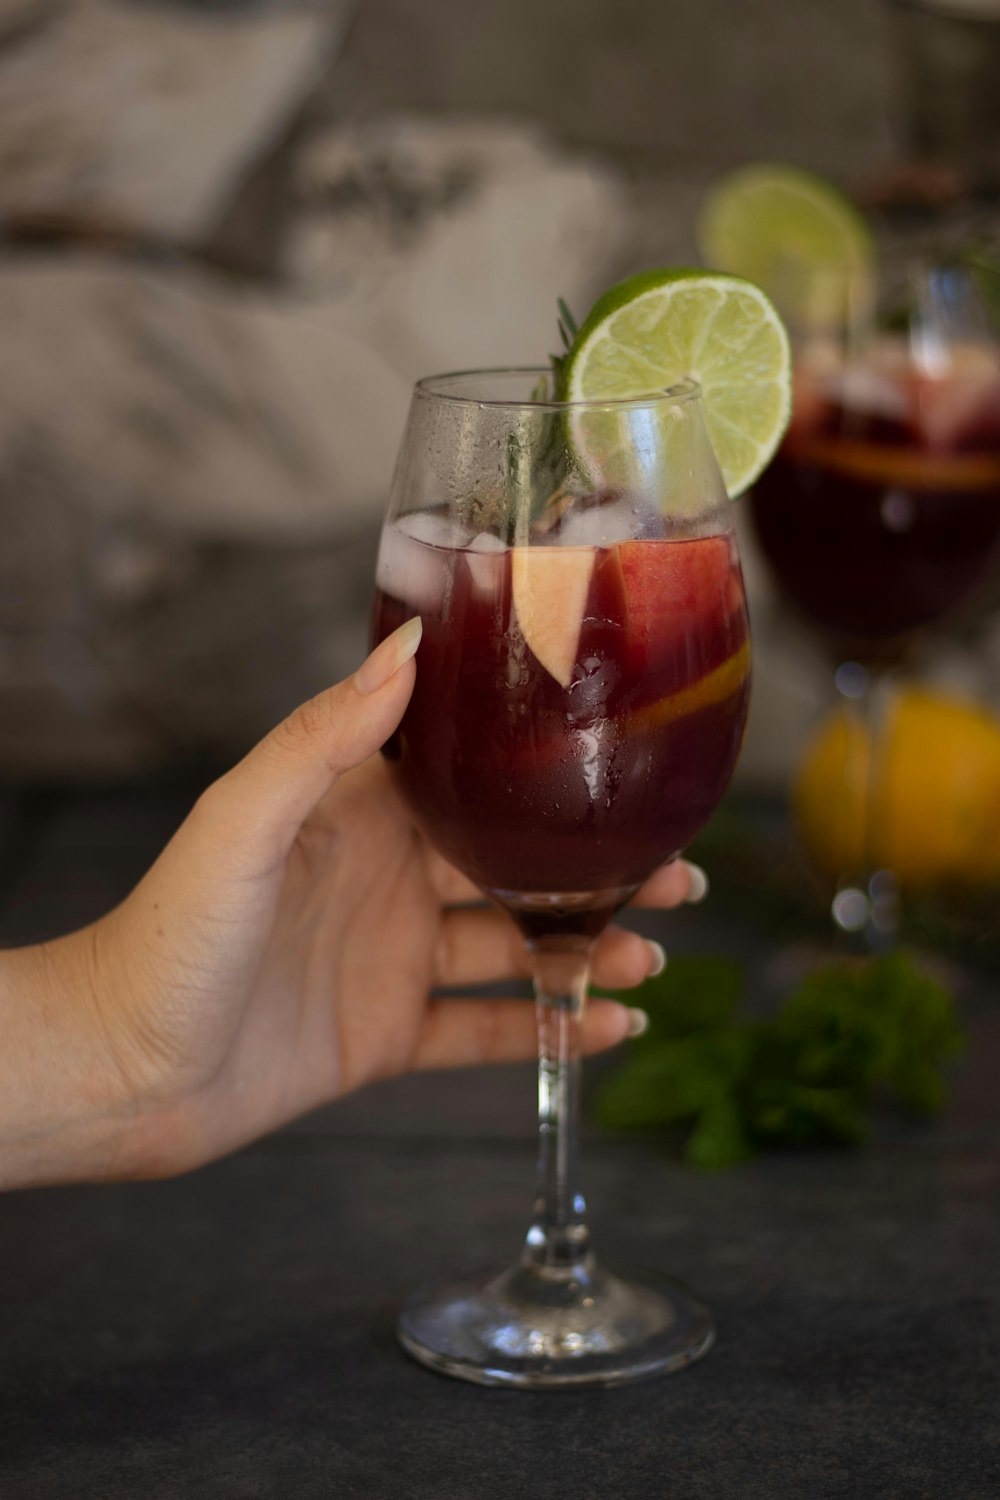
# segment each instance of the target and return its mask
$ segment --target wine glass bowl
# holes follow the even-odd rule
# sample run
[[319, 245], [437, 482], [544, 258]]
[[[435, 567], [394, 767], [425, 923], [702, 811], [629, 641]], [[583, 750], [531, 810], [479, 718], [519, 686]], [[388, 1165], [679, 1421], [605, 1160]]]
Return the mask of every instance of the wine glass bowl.
[[894, 313], [890, 330], [879, 321], [877, 289], [871, 284], [853, 300], [857, 314], [839, 327], [799, 331], [795, 343], [794, 416], [780, 452], [753, 489], [752, 510], [757, 536], [783, 594], [823, 635], [830, 650], [863, 661], [903, 653], [917, 635], [963, 603], [990, 572], [1000, 537], [1000, 351], [980, 312], [969, 277], [959, 269], [945, 268], [917, 276], [907, 307]]
[[384, 750], [415, 820], [432, 843], [515, 919], [533, 952], [539, 1029], [540, 1162], [536, 1213], [518, 1265], [415, 1294], [400, 1319], [400, 1339], [422, 1362], [474, 1381], [532, 1386], [616, 1383], [680, 1366], [706, 1350], [711, 1322], [699, 1301], [659, 1273], [617, 1274], [600, 1268], [592, 1253], [575, 1171], [579, 1036], [593, 940], [654, 869], [677, 854], [713, 811], [733, 770], [742, 737], [749, 691], [748, 619], [730, 511], [693, 384], [627, 401], [562, 403], [548, 399], [541, 370], [475, 372], [422, 381], [414, 393], [379, 553], [373, 633], [376, 642], [418, 613], [424, 623], [414, 692], [402, 723]]

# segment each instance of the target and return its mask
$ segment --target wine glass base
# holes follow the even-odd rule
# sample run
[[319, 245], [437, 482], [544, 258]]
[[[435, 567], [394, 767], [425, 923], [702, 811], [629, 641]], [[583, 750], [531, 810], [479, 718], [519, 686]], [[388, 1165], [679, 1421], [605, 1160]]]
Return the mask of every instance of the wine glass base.
[[483, 1385], [551, 1389], [625, 1384], [681, 1369], [709, 1351], [716, 1332], [707, 1307], [683, 1285], [659, 1273], [631, 1270], [620, 1275], [599, 1267], [590, 1257], [577, 1267], [552, 1269], [526, 1262], [511, 1269], [451, 1280], [419, 1289], [406, 1303], [396, 1329], [403, 1348], [419, 1362], [441, 1373]]

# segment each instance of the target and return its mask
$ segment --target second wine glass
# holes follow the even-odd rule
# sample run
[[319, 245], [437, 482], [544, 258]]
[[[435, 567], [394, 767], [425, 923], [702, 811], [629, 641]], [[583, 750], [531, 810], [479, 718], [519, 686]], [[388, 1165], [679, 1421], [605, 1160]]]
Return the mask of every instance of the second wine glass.
[[973, 279], [960, 265], [904, 266], [894, 275], [788, 265], [783, 276], [786, 309], [795, 347], [794, 418], [779, 453], [752, 491], [752, 513], [758, 540], [783, 595], [812, 627], [832, 664], [842, 712], [846, 717], [843, 827], [859, 826], [862, 843], [840, 875], [832, 909], [836, 925], [877, 945], [896, 931], [898, 912], [893, 872], [883, 867], [877, 812], [880, 802], [880, 754], [896, 670], [909, 668], [920, 641], [969, 600], [995, 568], [1000, 537], [1000, 352]]

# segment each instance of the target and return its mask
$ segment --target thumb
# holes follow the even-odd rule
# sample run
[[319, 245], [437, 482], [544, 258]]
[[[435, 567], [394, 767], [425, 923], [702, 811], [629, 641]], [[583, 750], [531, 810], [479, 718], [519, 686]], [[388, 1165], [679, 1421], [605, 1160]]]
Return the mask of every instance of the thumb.
[[211, 788], [203, 800], [210, 804], [215, 837], [227, 841], [227, 832], [244, 855], [265, 866], [287, 854], [303, 821], [342, 774], [371, 757], [398, 727], [415, 683], [414, 657], [422, 636], [422, 621], [416, 616], [403, 624], [376, 647], [353, 676], [324, 691], [296, 709]]

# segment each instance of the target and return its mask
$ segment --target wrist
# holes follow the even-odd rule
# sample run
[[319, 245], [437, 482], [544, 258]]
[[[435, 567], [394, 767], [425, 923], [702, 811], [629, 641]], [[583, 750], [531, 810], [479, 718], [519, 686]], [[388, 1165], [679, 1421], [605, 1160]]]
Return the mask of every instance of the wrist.
[[135, 1111], [100, 1012], [95, 956], [95, 927], [55, 941], [0, 953], [0, 1030], [6, 1039], [0, 1058], [0, 1188], [138, 1175]]

